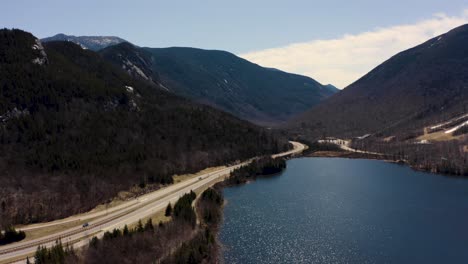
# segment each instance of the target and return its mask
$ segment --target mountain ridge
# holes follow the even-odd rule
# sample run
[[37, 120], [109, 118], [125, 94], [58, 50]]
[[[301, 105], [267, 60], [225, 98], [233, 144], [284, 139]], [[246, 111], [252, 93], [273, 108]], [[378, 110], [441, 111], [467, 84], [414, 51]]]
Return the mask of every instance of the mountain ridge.
[[68, 35], [61, 33], [52, 36], [41, 39], [42, 42], [59, 41], [70, 41], [75, 43], [79, 45], [83, 48], [92, 50], [97, 51], [110, 46], [120, 44], [128, 41], [116, 36], [80, 36]]
[[[258, 123], [272, 123], [283, 122], [289, 118], [304, 111], [311, 106], [333, 94], [336, 90], [326, 87], [309, 77], [284, 72], [280, 70], [273, 70], [257, 65], [226, 51], [218, 50], [206, 50], [195, 48], [180, 47], [160, 48], [142, 48], [126, 45], [127, 54], [145, 53], [145, 61], [152, 61], [149, 67], [140, 68], [144, 72], [150, 72], [157, 73], [157, 85], [173, 92], [178, 95], [213, 106], [247, 120]], [[127, 61], [132, 61], [133, 66], [139, 64], [139, 60], [124, 58], [118, 59], [124, 44], [120, 44], [101, 50], [100, 54], [120, 67], [126, 67]]]
[[351, 147], [365, 152], [380, 153], [377, 158], [407, 163], [414, 168], [443, 174], [468, 175], [468, 99], [468, 25], [463, 25], [412, 48], [395, 55], [349, 86], [290, 122], [286, 127], [296, 137], [311, 143], [326, 138], [347, 139]]
[[427, 41], [417, 46], [397, 54], [381, 64], [365, 75], [347, 87], [324, 102], [316, 106], [290, 123], [293, 127], [306, 126], [309, 131], [315, 130], [320, 131], [313, 134], [325, 134], [354, 137], [369, 133], [379, 133], [390, 134], [396, 129], [421, 129], [432, 122], [434, 123], [461, 114], [465, 111], [463, 107], [468, 100], [468, 77], [464, 72], [468, 67], [468, 25], [464, 25]]

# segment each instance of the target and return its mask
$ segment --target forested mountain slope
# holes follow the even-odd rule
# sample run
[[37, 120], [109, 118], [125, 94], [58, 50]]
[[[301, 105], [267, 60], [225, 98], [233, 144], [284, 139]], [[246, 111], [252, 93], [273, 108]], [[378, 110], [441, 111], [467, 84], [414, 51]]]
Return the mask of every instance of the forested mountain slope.
[[113, 66], [96, 53], [82, 48], [71, 42], [50, 42], [43, 45], [33, 36], [23, 31], [5, 29], [0, 32], [0, 224], [15, 223], [26, 223], [53, 219], [88, 210], [132, 186], [153, 183], [171, 183], [171, 174], [192, 172], [205, 168], [282, 150], [288, 147], [288, 143], [274, 136], [266, 130], [207, 106], [196, 104], [155, 88], [147, 83], [134, 79], [121, 69]]
[[360, 79], [343, 90], [291, 122], [288, 129], [298, 137], [310, 141], [325, 137], [333, 137], [353, 139], [353, 145], [358, 148], [387, 154], [395, 159], [407, 161], [416, 167], [437, 172], [468, 175], [468, 25], [463, 25], [411, 49], [401, 52], [380, 65]]
[[336, 88], [322, 85], [311, 78], [262, 67], [224, 51], [194, 49], [196, 48], [139, 48], [127, 43], [123, 43], [105, 49], [99, 52], [102, 56], [132, 74], [136, 73], [144, 80], [158, 80], [157, 85], [174, 93], [221, 109], [244, 119], [263, 124], [268, 124], [282, 122], [293, 116], [303, 112], [338, 91]]
[[322, 134], [353, 137], [369, 134], [381, 133], [385, 135], [416, 130], [422, 133], [424, 126], [435, 124], [466, 113], [468, 105], [468, 24], [428, 41], [418, 46], [400, 53], [391, 58], [342, 91], [312, 109], [292, 122], [291, 127], [301, 128], [301, 133], [318, 136]]

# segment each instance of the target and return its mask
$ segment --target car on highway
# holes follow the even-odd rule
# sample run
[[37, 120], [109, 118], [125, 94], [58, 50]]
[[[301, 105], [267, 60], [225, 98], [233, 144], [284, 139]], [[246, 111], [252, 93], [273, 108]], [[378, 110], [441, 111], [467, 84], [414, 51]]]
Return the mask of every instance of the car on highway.
[[89, 223], [87, 222], [83, 224], [82, 227], [84, 228], [89, 226]]

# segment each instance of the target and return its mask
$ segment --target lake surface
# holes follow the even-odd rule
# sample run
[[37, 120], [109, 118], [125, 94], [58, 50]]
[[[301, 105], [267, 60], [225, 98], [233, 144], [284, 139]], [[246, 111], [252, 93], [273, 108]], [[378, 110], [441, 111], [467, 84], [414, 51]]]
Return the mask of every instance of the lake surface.
[[224, 195], [228, 202], [224, 210], [224, 220], [220, 232], [220, 239], [225, 248], [223, 257], [226, 263], [468, 263], [468, 179], [453, 178], [414, 171], [407, 167], [380, 161], [327, 158], [301, 158], [288, 161], [288, 167], [282, 174], [258, 180], [250, 184], [224, 189]]

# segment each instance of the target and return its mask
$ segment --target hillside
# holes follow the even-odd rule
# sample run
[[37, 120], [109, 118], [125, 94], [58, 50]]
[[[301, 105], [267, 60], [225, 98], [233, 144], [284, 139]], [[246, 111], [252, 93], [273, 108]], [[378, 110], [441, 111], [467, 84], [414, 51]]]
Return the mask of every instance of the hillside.
[[149, 79], [158, 80], [157, 85], [178, 95], [198, 101], [218, 108], [233, 114], [243, 119], [263, 124], [268, 124], [281, 122], [310, 108], [336, 92], [335, 88], [324, 86], [312, 79], [307, 77], [261, 67], [225, 51], [205, 50], [190, 48], [140, 48], [127, 44], [120, 44], [100, 51], [101, 55], [115, 64], [132, 72], [135, 65], [139, 68], [138, 72], [142, 79]]
[[113, 36], [77, 36], [61, 34], [58, 34], [51, 37], [41, 39], [42, 42], [59, 41], [69, 41], [77, 44], [86, 49], [89, 49], [95, 51], [105, 48], [109, 46], [116, 45], [121, 43], [128, 42], [121, 38]]
[[30, 34], [19, 30], [0, 30], [0, 225], [11, 223], [26, 223], [49, 220], [88, 210], [116, 195], [120, 191], [136, 186], [145, 187], [148, 183], [154, 186], [172, 182], [171, 175], [196, 171], [211, 166], [224, 164], [285, 149], [289, 145], [286, 141], [279, 139], [268, 131], [207, 106], [192, 103], [132, 78], [124, 71], [107, 62], [94, 52], [83, 49], [71, 42], [51, 42], [43, 44]]
[[468, 101], [468, 25], [453, 30], [445, 34], [430, 40], [416, 47], [398, 54], [382, 64], [342, 91], [323, 103], [313, 108], [295, 121], [295, 124], [301, 124], [309, 131], [318, 130], [314, 133], [322, 133], [353, 137], [368, 134], [381, 133], [390, 135], [393, 131], [419, 129], [422, 133], [422, 128], [427, 125], [434, 124], [465, 113]]
[[[430, 156], [431, 162], [443, 160], [453, 160], [461, 165], [466, 154], [462, 147], [468, 144], [466, 137], [460, 131], [458, 136], [450, 130], [467, 120], [468, 94], [468, 25], [464, 25], [413, 48], [397, 54], [343, 90], [290, 123], [289, 127], [297, 136], [313, 140], [325, 136], [344, 138], [366, 137], [366, 149], [389, 149], [393, 153], [406, 150], [407, 154], [419, 151], [422, 156], [422, 149], [427, 150], [426, 156]], [[439, 137], [429, 136], [439, 127], [446, 130]], [[405, 153], [404, 158], [415, 159], [421, 161], [422, 157], [407, 157]], [[442, 123], [446, 126], [437, 126]]]

